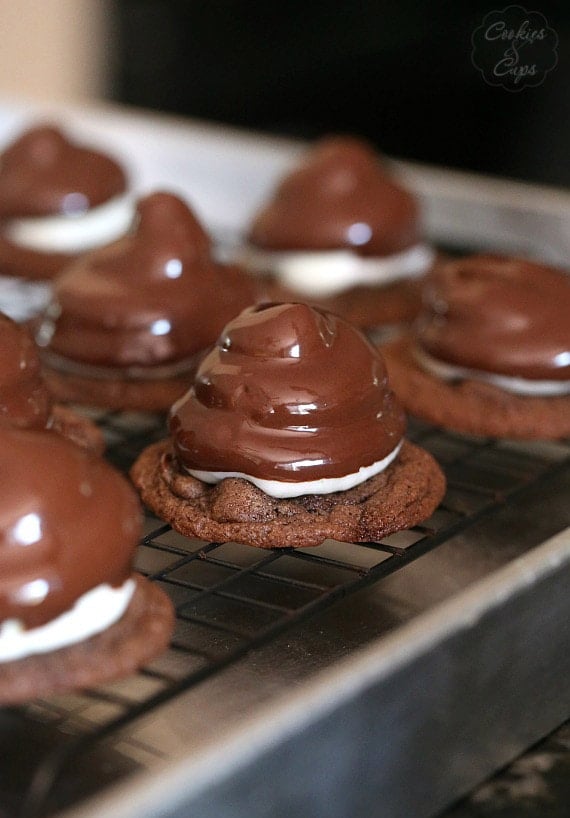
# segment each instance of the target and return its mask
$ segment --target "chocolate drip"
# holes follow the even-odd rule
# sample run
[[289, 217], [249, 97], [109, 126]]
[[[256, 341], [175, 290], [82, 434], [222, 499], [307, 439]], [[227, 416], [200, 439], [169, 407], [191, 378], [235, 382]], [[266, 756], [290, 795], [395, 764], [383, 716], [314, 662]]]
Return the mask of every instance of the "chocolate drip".
[[292, 482], [344, 476], [380, 460], [394, 450], [404, 434], [405, 418], [388, 386], [386, 370], [380, 353], [353, 326], [332, 314], [303, 304], [279, 304], [248, 308], [226, 326], [212, 352], [203, 360], [191, 389], [171, 410], [170, 428], [178, 457], [186, 468], [216, 471], [237, 471], [263, 479]]
[[482, 255], [461, 259], [444, 265], [433, 274], [425, 293], [424, 311], [417, 323], [416, 334], [418, 345], [436, 359], [461, 367], [532, 380], [570, 380], [570, 275], [551, 267], [520, 259], [489, 255]]
[[364, 256], [386, 256], [405, 250], [422, 240], [418, 205], [413, 195], [404, 189], [388, 176], [373, 149], [357, 139], [336, 137], [321, 140], [308, 154], [304, 162], [279, 184], [271, 199], [256, 217], [249, 231], [248, 240], [254, 246], [270, 250], [324, 250], [347, 249]]

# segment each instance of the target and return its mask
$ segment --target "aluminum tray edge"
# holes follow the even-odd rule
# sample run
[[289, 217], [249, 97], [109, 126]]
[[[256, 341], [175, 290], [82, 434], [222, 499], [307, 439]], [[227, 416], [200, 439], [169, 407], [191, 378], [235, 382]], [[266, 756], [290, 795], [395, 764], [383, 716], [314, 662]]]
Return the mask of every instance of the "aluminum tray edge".
[[[298, 813], [305, 818], [354, 818], [376, 816], [427, 818], [446, 805], [449, 791], [463, 794], [561, 722], [570, 710], [570, 691], [564, 681], [570, 673], [570, 653], [559, 648], [569, 641], [559, 637], [561, 627], [570, 632], [570, 527], [518, 559], [367, 648], [310, 679], [298, 692], [261, 711], [244, 725], [195, 758], [191, 753], [161, 770], [139, 774], [79, 807], [61, 813], [61, 818], [127, 818], [196, 816], [200, 818], [285, 818]], [[559, 668], [539, 692], [534, 689], [534, 676], [524, 661], [530, 647], [536, 663]], [[510, 740], [486, 747], [485, 730], [477, 727], [490, 717], [500, 721], [498, 729]], [[501, 712], [486, 712], [490, 684], [504, 687], [501, 698], [508, 703]], [[456, 754], [453, 748], [464, 748], [466, 730], [472, 752]], [[418, 688], [414, 680], [427, 678], [434, 684]], [[532, 708], [533, 697], [541, 697], [540, 707]], [[385, 736], [398, 736], [389, 746]], [[466, 720], [466, 698], [471, 704]], [[414, 782], [423, 781], [419, 792]]]

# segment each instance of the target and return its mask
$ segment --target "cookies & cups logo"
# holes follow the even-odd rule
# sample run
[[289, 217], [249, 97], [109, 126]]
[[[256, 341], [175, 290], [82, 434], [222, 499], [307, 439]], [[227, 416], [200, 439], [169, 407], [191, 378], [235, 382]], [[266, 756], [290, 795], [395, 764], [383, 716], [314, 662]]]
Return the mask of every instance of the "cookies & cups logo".
[[484, 18], [481, 25], [473, 32], [471, 57], [473, 65], [479, 70], [487, 83], [515, 92], [542, 84], [548, 72], [555, 68], [558, 60], [558, 37], [556, 31], [549, 27], [547, 19], [539, 12], [527, 10], [517, 5], [511, 5], [504, 9], [491, 11]]

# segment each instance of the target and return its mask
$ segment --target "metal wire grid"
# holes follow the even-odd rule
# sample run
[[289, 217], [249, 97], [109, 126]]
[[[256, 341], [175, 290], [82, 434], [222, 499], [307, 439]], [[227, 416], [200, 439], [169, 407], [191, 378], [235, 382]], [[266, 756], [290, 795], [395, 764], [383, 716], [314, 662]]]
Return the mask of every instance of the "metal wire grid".
[[[416, 422], [407, 435], [433, 453], [446, 471], [449, 486], [445, 499], [427, 522], [374, 543], [342, 544], [330, 541], [317, 548], [267, 552], [236, 544], [205, 543], [184, 538], [151, 516], [146, 519], [147, 532], [140, 543], [137, 568], [168, 591], [177, 608], [177, 628], [169, 651], [129, 679], [75, 695], [38, 702], [21, 711], [22, 719], [45, 723], [65, 740], [51, 747], [36, 763], [14, 815], [29, 817], [45, 815], [80, 798], [78, 792], [63, 792], [58, 787], [68, 766], [105, 739], [119, 737], [114, 748], [127, 748], [130, 759], [157, 751], [128, 740], [128, 726], [137, 719], [212, 676], [290, 628], [295, 627], [347, 595], [379, 581], [469, 527], [557, 471], [570, 466], [570, 444], [524, 444], [453, 435]], [[107, 413], [96, 417], [107, 437], [109, 459], [126, 471], [143, 446], [165, 435], [163, 420], [154, 416]], [[124, 765], [118, 765], [116, 775], [125, 775]]]

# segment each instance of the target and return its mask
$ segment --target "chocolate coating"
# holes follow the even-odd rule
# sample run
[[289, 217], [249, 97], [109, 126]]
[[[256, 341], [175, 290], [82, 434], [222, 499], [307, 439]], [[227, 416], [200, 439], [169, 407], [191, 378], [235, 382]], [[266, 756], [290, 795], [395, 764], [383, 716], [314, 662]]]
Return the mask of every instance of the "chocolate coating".
[[255, 300], [254, 283], [237, 268], [216, 263], [212, 258], [209, 238], [185, 203], [175, 195], [159, 192], [142, 199], [138, 204], [136, 225], [130, 234], [105, 247], [84, 255], [61, 274], [55, 283], [53, 302], [49, 307], [38, 337], [40, 344], [72, 361], [110, 367], [150, 366], [182, 361], [212, 345], [226, 321]]
[[377, 154], [365, 143], [353, 138], [335, 137], [321, 140], [308, 154], [304, 162], [281, 181], [270, 200], [254, 219], [247, 238], [252, 245], [269, 250], [324, 250], [347, 249], [364, 256], [386, 256], [405, 250], [421, 241], [422, 237], [418, 205], [414, 196], [389, 177], [381, 165]]
[[119, 587], [130, 575], [132, 561], [140, 532], [140, 509], [136, 496], [127, 481], [103, 460], [91, 455], [55, 433], [0, 428], [0, 621], [15, 618], [31, 628], [44, 624], [70, 608], [79, 597], [103, 582]]
[[226, 326], [217, 343], [198, 369], [192, 389], [171, 408], [170, 429], [179, 460], [188, 468], [217, 471], [236, 471], [260, 478], [292, 482], [345, 476], [386, 457], [396, 446], [404, 434], [405, 418], [388, 386], [386, 370], [381, 355], [358, 330], [333, 314], [302, 304], [280, 304], [248, 308]]
[[440, 267], [432, 276], [426, 289], [424, 310], [417, 323], [416, 338], [419, 346], [435, 358], [462, 367], [533, 380], [570, 380], [570, 275], [551, 267], [520, 259], [489, 255], [480, 255], [454, 261]]
[[31, 429], [41, 429], [46, 427], [51, 419], [52, 401], [42, 379], [39, 356], [35, 345], [27, 330], [0, 312], [0, 427], [5, 425]]
[[68, 140], [61, 130], [51, 125], [43, 125], [28, 130], [4, 150], [0, 158], [0, 219], [4, 220], [23, 217], [78, 214], [103, 203], [126, 190], [127, 182], [123, 170], [113, 159], [87, 147], [80, 146]]
[[68, 264], [73, 260], [74, 256], [70, 254], [49, 252], [51, 253], [34, 251], [15, 244], [0, 233], [0, 275], [12, 276], [35, 280], [51, 280]]

